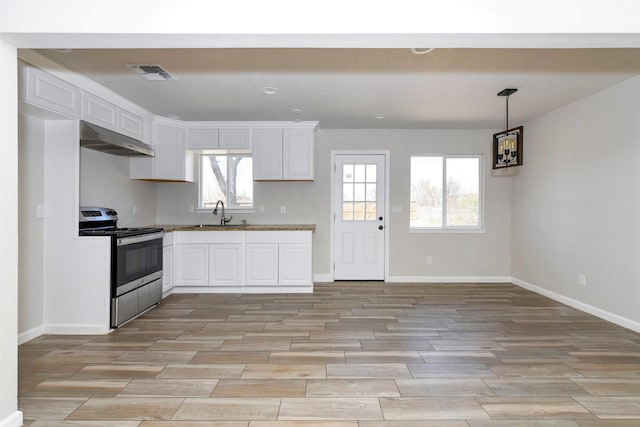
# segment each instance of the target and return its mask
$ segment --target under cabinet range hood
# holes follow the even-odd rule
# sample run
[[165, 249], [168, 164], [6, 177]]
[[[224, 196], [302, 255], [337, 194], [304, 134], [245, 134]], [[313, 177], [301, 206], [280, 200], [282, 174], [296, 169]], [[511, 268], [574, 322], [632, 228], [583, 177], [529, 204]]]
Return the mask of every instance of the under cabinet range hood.
[[94, 124], [80, 120], [80, 146], [82, 147], [120, 156], [154, 156], [154, 151], [150, 146], [138, 140]]

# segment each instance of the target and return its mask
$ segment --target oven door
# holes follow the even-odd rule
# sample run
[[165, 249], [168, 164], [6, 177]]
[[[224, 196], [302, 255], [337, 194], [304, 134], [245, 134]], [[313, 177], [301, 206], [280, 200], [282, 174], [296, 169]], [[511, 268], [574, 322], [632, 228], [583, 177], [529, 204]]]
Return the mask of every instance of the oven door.
[[162, 276], [162, 268], [163, 232], [150, 234], [118, 238], [116, 243], [115, 252], [116, 262], [114, 268], [113, 297], [121, 295], [131, 290], [157, 279]]

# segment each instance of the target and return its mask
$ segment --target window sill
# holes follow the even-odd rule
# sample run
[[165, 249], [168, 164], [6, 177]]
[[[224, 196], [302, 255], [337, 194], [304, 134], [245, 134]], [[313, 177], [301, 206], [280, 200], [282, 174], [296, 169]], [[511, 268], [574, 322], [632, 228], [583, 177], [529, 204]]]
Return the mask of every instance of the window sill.
[[[225, 211], [225, 216], [228, 214], [249, 214], [256, 213], [256, 209], [254, 208], [228, 208], [230, 209], [225, 208], [224, 213]], [[193, 212], [198, 213], [206, 213], [211, 214], [213, 210], [214, 209], [208, 208], [198, 208]]]
[[423, 233], [428, 234], [482, 234], [486, 233], [486, 229], [482, 228], [410, 228], [408, 233], [412, 233], [421, 234]]

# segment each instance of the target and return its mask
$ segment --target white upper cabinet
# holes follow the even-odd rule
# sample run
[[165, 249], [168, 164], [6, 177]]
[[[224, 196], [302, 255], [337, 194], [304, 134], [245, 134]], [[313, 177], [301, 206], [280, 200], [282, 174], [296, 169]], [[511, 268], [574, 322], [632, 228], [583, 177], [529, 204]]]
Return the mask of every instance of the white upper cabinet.
[[121, 107], [113, 103], [86, 91], [82, 91], [82, 111], [81, 118], [86, 121], [96, 124], [115, 131], [139, 140], [144, 140], [144, 119], [140, 116]]
[[238, 150], [249, 150], [251, 147], [251, 131], [249, 127], [243, 128], [223, 128], [214, 127], [213, 121], [208, 124], [205, 122], [198, 122], [196, 123], [184, 122], [187, 127], [187, 148], [190, 150], [208, 150], [215, 149]]
[[118, 125], [118, 106], [112, 103], [90, 93], [82, 91], [82, 119], [87, 121], [112, 130], [116, 130]]
[[50, 74], [27, 65], [20, 66], [21, 84], [21, 96], [24, 101], [30, 104], [38, 106], [51, 111], [75, 118], [79, 118], [81, 110], [80, 89], [73, 85]]
[[192, 150], [198, 150], [219, 149], [219, 133], [217, 128], [190, 128], [187, 131], [187, 149]]
[[292, 181], [312, 181], [314, 177], [313, 157], [314, 149], [314, 129], [254, 129], [252, 137], [253, 141], [254, 173], [254, 180], [261, 181], [287, 180]]
[[117, 131], [133, 138], [143, 141], [145, 140], [144, 122], [144, 118], [132, 112], [120, 107], [118, 109], [118, 120]]
[[283, 132], [283, 180], [314, 180], [314, 135], [312, 130], [303, 129], [299, 130], [295, 129], [285, 129]]
[[282, 129], [254, 129], [252, 134], [253, 144], [253, 150], [254, 180], [282, 180]]
[[152, 144], [155, 154], [153, 158], [139, 157], [130, 159], [130, 178], [137, 179], [163, 181], [190, 182], [194, 181], [194, 166], [193, 156], [186, 148], [186, 129], [180, 125], [162, 121], [153, 123], [153, 131]]
[[219, 149], [251, 149], [251, 130], [248, 128], [241, 129], [219, 129]]

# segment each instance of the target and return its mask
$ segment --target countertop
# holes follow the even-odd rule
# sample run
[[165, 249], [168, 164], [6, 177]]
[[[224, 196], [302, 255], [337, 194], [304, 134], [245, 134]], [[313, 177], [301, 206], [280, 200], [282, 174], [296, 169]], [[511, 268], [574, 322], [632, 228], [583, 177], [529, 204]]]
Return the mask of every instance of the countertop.
[[227, 226], [223, 227], [216, 224], [192, 225], [183, 225], [155, 225], [154, 227], [162, 228], [165, 232], [180, 231], [310, 231], [315, 232], [316, 226], [315, 224], [249, 224], [245, 226]]

